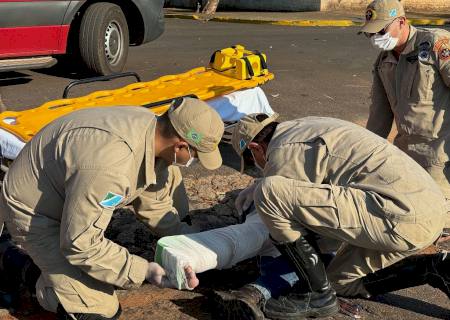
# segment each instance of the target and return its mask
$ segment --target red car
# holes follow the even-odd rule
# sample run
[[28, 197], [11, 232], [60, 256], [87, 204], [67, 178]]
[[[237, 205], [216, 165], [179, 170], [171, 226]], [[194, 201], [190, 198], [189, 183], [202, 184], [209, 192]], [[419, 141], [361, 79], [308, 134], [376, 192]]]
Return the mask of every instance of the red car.
[[0, 0], [0, 71], [6, 71], [22, 69], [32, 69], [48, 67], [56, 63], [55, 56], [70, 53], [79, 56], [89, 70], [97, 74], [105, 75], [122, 71], [126, 61], [129, 45], [141, 45], [157, 38], [164, 32], [164, 15], [163, 10], [164, 0], [106, 0], [101, 2], [93, 0]]

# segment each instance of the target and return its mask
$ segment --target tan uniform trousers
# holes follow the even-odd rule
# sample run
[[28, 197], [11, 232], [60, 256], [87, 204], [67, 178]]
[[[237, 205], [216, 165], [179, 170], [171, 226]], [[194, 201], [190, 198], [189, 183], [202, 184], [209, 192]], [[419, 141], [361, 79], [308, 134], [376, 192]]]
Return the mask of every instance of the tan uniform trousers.
[[[60, 251], [60, 222], [38, 214], [21, 203], [9, 197], [3, 192], [0, 211], [4, 214], [6, 225], [14, 241], [19, 245], [24, 248], [42, 272], [36, 286], [37, 299], [43, 308], [52, 312], [56, 312], [59, 302], [68, 313], [93, 313], [102, 315], [106, 317], [112, 317], [117, 313], [119, 305], [114, 286], [94, 279], [77, 267], [70, 264]], [[169, 167], [169, 179], [166, 185], [167, 191], [173, 198], [174, 206], [180, 214], [188, 212], [187, 206], [188, 201], [185, 193], [178, 190], [184, 190], [181, 174], [178, 168]], [[105, 224], [97, 227], [106, 229], [110, 220], [101, 222]]]
[[[279, 176], [271, 176], [263, 180], [256, 189], [254, 194], [255, 204], [258, 212], [268, 228], [272, 237], [279, 242], [293, 242], [310, 230], [322, 236], [344, 242], [338, 251], [336, 256], [327, 269], [328, 276], [338, 294], [346, 296], [352, 296], [360, 294], [366, 294], [361, 278], [368, 274], [388, 266], [432, 244], [441, 235], [444, 215], [425, 221], [417, 221], [414, 216], [399, 218], [376, 215], [371, 208], [377, 207], [371, 204], [369, 199], [363, 190], [332, 185], [310, 183], [286, 178]], [[442, 203], [430, 203], [429, 209], [438, 212], [442, 211]]]

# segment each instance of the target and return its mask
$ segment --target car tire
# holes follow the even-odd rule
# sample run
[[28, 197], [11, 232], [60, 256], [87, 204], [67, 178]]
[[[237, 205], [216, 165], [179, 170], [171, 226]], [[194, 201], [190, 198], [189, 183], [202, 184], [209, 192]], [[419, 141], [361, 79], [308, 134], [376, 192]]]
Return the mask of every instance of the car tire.
[[101, 2], [89, 6], [82, 17], [79, 35], [79, 48], [81, 57], [89, 70], [97, 74], [106, 75], [123, 71], [127, 58], [129, 43], [129, 32], [127, 22], [124, 14], [119, 6], [111, 3]]

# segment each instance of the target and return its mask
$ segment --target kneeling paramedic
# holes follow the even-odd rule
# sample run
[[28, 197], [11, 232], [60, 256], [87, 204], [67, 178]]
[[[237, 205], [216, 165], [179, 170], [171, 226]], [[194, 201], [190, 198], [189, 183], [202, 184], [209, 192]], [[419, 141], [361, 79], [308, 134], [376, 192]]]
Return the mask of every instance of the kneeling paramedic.
[[[241, 156], [246, 148], [250, 149], [257, 166], [263, 169], [264, 177], [242, 192], [238, 199], [240, 203], [254, 201], [258, 213], [267, 226], [275, 245], [297, 274], [300, 280], [284, 295], [266, 300], [263, 294], [246, 286], [233, 294], [235, 298], [224, 300], [222, 310], [228, 310], [228, 318], [240, 313], [245, 314], [247, 319], [261, 319], [259, 314], [248, 312], [255, 309], [255, 302], [264, 312], [266, 317], [273, 319], [302, 319], [308, 316], [328, 316], [338, 311], [336, 295], [369, 297], [388, 292], [427, 283], [442, 290], [450, 297], [450, 258], [441, 253], [427, 256], [413, 255], [435, 242], [441, 236], [447, 212], [445, 198], [439, 187], [424, 169], [411, 158], [384, 139], [355, 124], [332, 118], [309, 117], [280, 123], [264, 114], [255, 114], [242, 118], [233, 134], [233, 147]], [[342, 244], [326, 271], [320, 256], [315, 236], [320, 236]]]
[[[219, 115], [205, 103], [195, 98], [176, 99], [166, 114], [159, 117], [141, 107], [94, 108], [77, 111], [56, 120], [41, 130], [24, 148], [7, 173], [3, 185], [0, 211], [13, 240], [25, 250], [26, 254], [14, 246], [3, 245], [0, 260], [3, 272], [24, 282], [33, 290], [35, 286], [38, 302], [47, 310], [57, 313], [59, 319], [117, 319], [120, 314], [120, 306], [114, 289], [139, 287], [144, 280], [162, 285], [164, 270], [157, 264], [131, 254], [124, 248], [105, 238], [104, 233], [115, 209], [132, 203], [138, 216], [158, 236], [193, 232], [197, 230], [180, 221], [188, 211], [188, 204], [178, 165], [187, 166], [197, 157], [205, 168], [213, 170], [220, 167], [222, 161], [218, 147], [223, 131], [223, 124]], [[191, 270], [186, 270], [188, 278]]]

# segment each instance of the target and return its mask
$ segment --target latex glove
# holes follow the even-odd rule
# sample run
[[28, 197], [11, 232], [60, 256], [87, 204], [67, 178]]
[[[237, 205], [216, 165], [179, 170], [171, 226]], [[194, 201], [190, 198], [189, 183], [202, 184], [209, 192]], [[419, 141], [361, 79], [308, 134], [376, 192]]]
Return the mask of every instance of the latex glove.
[[235, 206], [237, 210], [239, 216], [242, 217], [245, 211], [250, 207], [254, 200], [253, 198], [253, 194], [255, 189], [257, 185], [255, 182], [254, 184], [241, 191], [235, 201]]
[[154, 285], [161, 286], [163, 282], [163, 278], [165, 277], [166, 273], [164, 269], [157, 263], [153, 262], [149, 262], [147, 266], [147, 270], [145, 278], [148, 282]]

